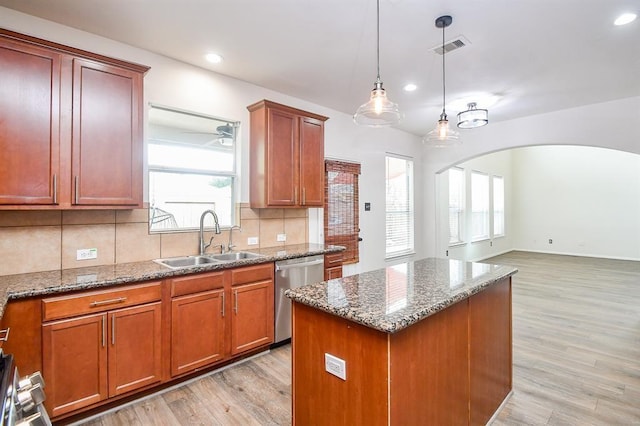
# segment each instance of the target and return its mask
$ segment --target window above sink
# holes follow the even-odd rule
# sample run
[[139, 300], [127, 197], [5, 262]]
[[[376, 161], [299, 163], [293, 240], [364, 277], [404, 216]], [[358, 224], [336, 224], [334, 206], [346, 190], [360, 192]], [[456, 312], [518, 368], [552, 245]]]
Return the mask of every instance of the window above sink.
[[[237, 121], [151, 104], [149, 111], [147, 144], [149, 175], [149, 226], [151, 232], [170, 232], [198, 229], [200, 216], [203, 211], [210, 209], [216, 211], [222, 227], [230, 227], [234, 225], [235, 200], [238, 192], [236, 170], [236, 139], [240, 125]], [[213, 223], [204, 223], [209, 228]]]

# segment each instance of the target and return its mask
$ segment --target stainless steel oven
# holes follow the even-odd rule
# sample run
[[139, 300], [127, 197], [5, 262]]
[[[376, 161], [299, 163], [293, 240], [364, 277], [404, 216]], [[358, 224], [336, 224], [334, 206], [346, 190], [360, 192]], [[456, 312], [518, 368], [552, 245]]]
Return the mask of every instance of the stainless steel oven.
[[21, 379], [14, 363], [14, 359], [12, 355], [3, 353], [0, 348], [0, 390], [2, 397], [2, 417], [0, 420], [0, 426], [25, 426], [29, 425], [38, 426], [51, 426], [51, 422], [43, 404], [45, 398], [44, 389], [44, 381], [39, 371]]

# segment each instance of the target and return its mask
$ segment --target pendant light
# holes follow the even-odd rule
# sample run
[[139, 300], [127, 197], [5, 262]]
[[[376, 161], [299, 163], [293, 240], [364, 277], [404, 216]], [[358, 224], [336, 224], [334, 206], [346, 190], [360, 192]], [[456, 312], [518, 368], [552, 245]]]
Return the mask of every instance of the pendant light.
[[457, 127], [464, 129], [468, 129], [480, 127], [488, 124], [488, 110], [484, 109], [477, 109], [477, 106], [475, 102], [468, 103], [468, 110], [461, 112], [457, 115], [458, 119]]
[[397, 104], [393, 103], [388, 99], [380, 77], [380, 39], [379, 35], [380, 21], [380, 0], [377, 0], [377, 77], [369, 101], [359, 107], [353, 117], [354, 122], [359, 125], [374, 127], [382, 127], [394, 125], [399, 123], [402, 117]]
[[450, 128], [445, 109], [446, 97], [445, 70], [445, 28], [449, 26], [452, 22], [452, 17], [448, 15], [437, 17], [435, 24], [437, 28], [442, 28], [442, 77], [443, 99], [443, 108], [438, 122], [436, 128], [428, 133], [422, 140], [429, 145], [435, 147], [444, 147], [457, 143], [459, 136], [459, 132]]

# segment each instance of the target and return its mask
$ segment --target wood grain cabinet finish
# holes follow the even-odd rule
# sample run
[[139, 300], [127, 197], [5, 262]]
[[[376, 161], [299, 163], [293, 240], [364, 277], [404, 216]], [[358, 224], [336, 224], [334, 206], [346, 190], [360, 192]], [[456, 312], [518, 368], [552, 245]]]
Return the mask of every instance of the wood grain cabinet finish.
[[142, 152], [143, 76], [149, 68], [5, 30], [0, 28], [0, 67], [2, 74], [0, 81], [0, 162], [0, 209], [60, 209], [83, 208], [134, 208], [142, 205]]
[[[59, 319], [44, 322], [42, 328], [43, 374], [47, 387], [46, 407], [53, 418], [100, 402], [113, 397], [161, 382], [161, 304], [159, 294], [160, 282], [145, 285], [149, 298], [155, 301], [134, 306], [116, 308], [127, 304], [126, 290], [108, 290], [88, 293], [96, 300], [87, 304], [97, 312], [86, 316], [86, 309], [79, 308], [86, 300], [83, 294], [64, 296], [43, 300], [43, 315], [46, 315], [46, 306], [53, 304], [72, 318]], [[66, 299], [70, 309], [62, 309]], [[78, 308], [74, 316], [73, 308]]]
[[213, 272], [177, 278], [170, 280], [172, 293], [171, 308], [171, 376], [175, 377], [213, 364], [224, 359], [226, 355], [225, 350], [226, 318], [229, 314], [226, 306], [225, 285], [227, 272]]
[[276, 207], [322, 207], [324, 198], [324, 122], [329, 118], [265, 100], [263, 100], [247, 107], [250, 112], [250, 204], [253, 208]]
[[324, 274], [324, 280], [328, 280], [336, 278], [341, 278], [342, 274], [343, 258], [342, 253], [332, 253], [330, 254], [325, 254], [324, 259], [324, 265], [325, 269]]

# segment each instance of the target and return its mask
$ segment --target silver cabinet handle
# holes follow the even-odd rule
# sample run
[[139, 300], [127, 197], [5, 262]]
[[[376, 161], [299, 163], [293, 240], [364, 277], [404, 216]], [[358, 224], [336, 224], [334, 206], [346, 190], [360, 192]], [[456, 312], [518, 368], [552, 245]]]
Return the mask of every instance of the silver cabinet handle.
[[298, 188], [296, 185], [294, 188], [294, 204], [298, 205]]
[[222, 303], [222, 307], [221, 311], [222, 317], [225, 317], [225, 295], [224, 290], [221, 295]]
[[57, 199], [57, 174], [54, 174], [53, 177], [53, 204], [58, 204]]
[[234, 309], [236, 316], [238, 313], [238, 291], [236, 290], [234, 290], [235, 304]]
[[306, 187], [303, 187], [302, 190], [302, 205], [306, 205]]
[[7, 329], [0, 330], [0, 341], [5, 342], [7, 342], [9, 338], [10, 327], [5, 328]]
[[103, 314], [102, 319], [102, 347], [105, 347], [106, 343], [106, 326], [105, 317]]
[[75, 191], [74, 197], [75, 201], [74, 204], [78, 204], [79, 197], [78, 192], [79, 184], [79, 180], [77, 174], [74, 178], [74, 193]]
[[116, 331], [115, 323], [116, 317], [112, 315], [111, 319], [112, 333], [112, 341], [112, 345], [115, 345], [115, 329]]
[[90, 307], [96, 307], [113, 304], [120, 303], [122, 303], [126, 301], [126, 297], [118, 297], [120, 298], [111, 299], [100, 301], [95, 301], [90, 303]]

